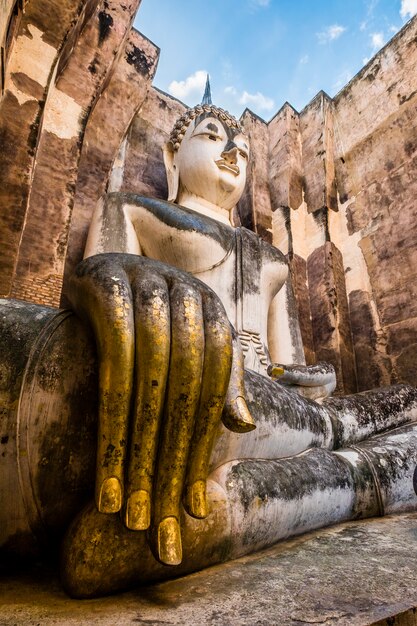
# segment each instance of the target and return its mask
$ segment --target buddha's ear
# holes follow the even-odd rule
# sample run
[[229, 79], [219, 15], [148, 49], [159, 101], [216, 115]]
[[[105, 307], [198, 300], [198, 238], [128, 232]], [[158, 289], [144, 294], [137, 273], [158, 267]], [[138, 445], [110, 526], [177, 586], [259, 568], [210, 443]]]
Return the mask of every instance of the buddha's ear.
[[163, 155], [167, 178], [168, 188], [168, 201], [175, 202], [177, 198], [179, 186], [179, 173], [178, 168], [174, 162], [175, 156], [175, 152], [172, 148], [170, 144], [165, 144], [163, 147]]

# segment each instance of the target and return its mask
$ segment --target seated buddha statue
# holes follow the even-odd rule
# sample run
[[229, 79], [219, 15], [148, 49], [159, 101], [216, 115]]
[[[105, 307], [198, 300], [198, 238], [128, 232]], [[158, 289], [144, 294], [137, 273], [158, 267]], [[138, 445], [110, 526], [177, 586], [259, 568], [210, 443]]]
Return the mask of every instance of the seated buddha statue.
[[236, 205], [244, 189], [250, 152], [249, 140], [239, 122], [223, 110], [207, 102], [188, 110], [176, 123], [164, 152], [169, 192], [168, 202], [129, 193], [110, 193], [101, 199], [93, 216], [83, 262], [76, 268], [69, 294], [76, 312], [92, 326], [99, 353], [99, 416], [95, 499], [76, 517], [64, 540], [62, 566], [64, 585], [71, 595], [82, 597], [100, 595], [141, 583], [176, 576], [268, 546], [281, 539], [343, 520], [416, 509], [417, 478], [417, 389], [404, 385], [343, 397], [330, 397], [335, 385], [334, 371], [323, 363], [307, 368], [299, 349], [297, 322], [288, 314], [282, 289], [289, 272], [284, 254], [245, 228], [236, 225]]

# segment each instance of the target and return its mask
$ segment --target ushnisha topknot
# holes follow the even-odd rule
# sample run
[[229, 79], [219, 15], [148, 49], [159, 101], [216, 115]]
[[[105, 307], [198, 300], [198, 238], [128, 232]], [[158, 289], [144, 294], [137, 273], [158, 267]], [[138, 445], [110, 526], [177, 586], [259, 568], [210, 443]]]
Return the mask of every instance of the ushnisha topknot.
[[239, 131], [239, 133], [246, 134], [240, 122], [232, 115], [223, 109], [211, 104], [199, 104], [194, 107], [189, 109], [177, 120], [168, 140], [168, 144], [173, 151], [177, 151], [188, 127], [192, 120], [201, 115], [207, 113], [212, 115], [230, 127]]

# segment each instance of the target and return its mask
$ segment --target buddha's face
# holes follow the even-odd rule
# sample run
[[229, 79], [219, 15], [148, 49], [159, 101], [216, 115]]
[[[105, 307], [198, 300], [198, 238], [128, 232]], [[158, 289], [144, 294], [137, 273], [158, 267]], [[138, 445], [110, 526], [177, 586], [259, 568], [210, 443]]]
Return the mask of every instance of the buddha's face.
[[180, 191], [180, 198], [182, 193], [188, 193], [204, 199], [217, 207], [230, 211], [236, 205], [244, 190], [249, 152], [248, 139], [235, 128], [231, 128], [217, 118], [209, 115], [207, 117], [201, 116], [191, 123], [185, 134], [174, 158], [174, 167], [178, 168]]

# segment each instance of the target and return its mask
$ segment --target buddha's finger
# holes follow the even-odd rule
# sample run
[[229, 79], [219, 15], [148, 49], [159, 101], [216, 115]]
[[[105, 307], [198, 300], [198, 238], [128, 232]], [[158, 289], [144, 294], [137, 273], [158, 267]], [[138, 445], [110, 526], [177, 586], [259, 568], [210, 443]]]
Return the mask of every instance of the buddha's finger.
[[176, 565], [182, 561], [182, 552], [180, 526], [180, 508], [190, 444], [200, 393], [204, 352], [204, 330], [201, 297], [198, 291], [177, 280], [170, 290], [171, 318], [171, 350], [166, 404], [164, 414], [164, 422], [161, 434], [154, 493], [154, 510], [151, 540], [154, 555], [161, 562], [168, 565]]
[[233, 344], [233, 359], [229, 385], [222, 417], [223, 424], [231, 431], [239, 433], [245, 433], [254, 430], [256, 426], [245, 401], [244, 376], [244, 359], [239, 339], [236, 331], [232, 328]]
[[211, 294], [206, 294], [203, 298], [203, 311], [205, 327], [205, 342], [204, 361], [200, 399], [191, 445], [187, 470], [184, 497], [184, 504], [188, 513], [197, 518], [203, 518], [207, 516], [208, 512], [206, 497], [206, 482], [210, 458], [215, 436], [218, 430], [229, 382], [232, 363], [232, 330], [223, 307], [217, 297]]
[[123, 498], [123, 481], [128, 429], [128, 420], [132, 390], [134, 355], [134, 323], [132, 305], [132, 294], [128, 278], [122, 267], [113, 260], [98, 255], [85, 260], [78, 266], [72, 287], [73, 301], [78, 312], [87, 319], [93, 328], [98, 351], [99, 369], [99, 384], [98, 437], [95, 498], [98, 511], [105, 513], [115, 513], [121, 509]]
[[165, 392], [169, 364], [170, 344], [170, 309], [168, 288], [165, 280], [156, 274], [150, 276], [136, 278], [132, 285], [134, 293], [135, 314], [136, 352], [136, 373], [135, 403], [131, 433], [127, 483], [126, 526], [132, 530], [144, 530], [149, 527], [151, 519], [152, 486], [155, 467], [161, 418], [164, 404]]

